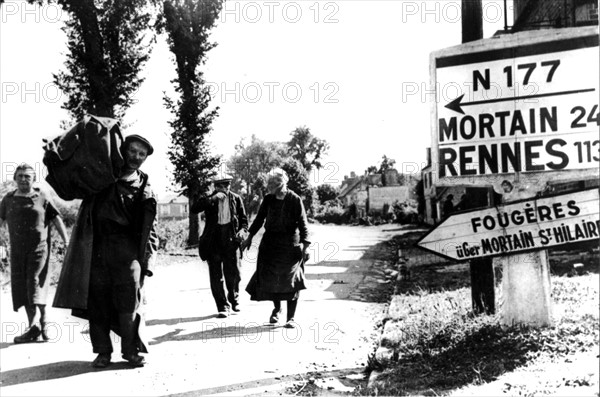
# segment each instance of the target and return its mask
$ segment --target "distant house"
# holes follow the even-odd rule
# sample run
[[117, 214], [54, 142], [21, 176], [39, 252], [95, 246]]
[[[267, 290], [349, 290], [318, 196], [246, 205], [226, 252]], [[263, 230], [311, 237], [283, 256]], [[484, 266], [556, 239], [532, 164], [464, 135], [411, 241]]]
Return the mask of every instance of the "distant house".
[[387, 186], [383, 187], [371, 186], [368, 191], [369, 203], [369, 211], [372, 212], [379, 213], [383, 212], [386, 205], [390, 207], [397, 202], [402, 203], [412, 198], [410, 186]]
[[338, 197], [342, 202], [345, 208], [350, 207], [353, 203], [356, 207], [356, 217], [362, 217], [369, 214], [383, 212], [386, 205], [390, 207], [397, 202], [403, 202], [414, 197], [413, 190], [413, 181], [408, 181], [401, 178], [396, 169], [391, 169], [382, 174], [367, 174], [363, 176], [357, 176], [353, 171], [348, 179], [347, 175], [342, 183]]
[[175, 195], [171, 195], [158, 202], [158, 214], [159, 218], [166, 219], [187, 219], [189, 215], [189, 205], [188, 200], [185, 196]]
[[357, 210], [355, 216], [360, 217], [365, 216], [367, 212], [368, 190], [368, 182], [366, 178], [362, 176], [357, 176], [352, 171], [350, 179], [346, 176], [342, 183], [338, 197], [342, 202], [344, 207], [347, 208], [354, 204]]

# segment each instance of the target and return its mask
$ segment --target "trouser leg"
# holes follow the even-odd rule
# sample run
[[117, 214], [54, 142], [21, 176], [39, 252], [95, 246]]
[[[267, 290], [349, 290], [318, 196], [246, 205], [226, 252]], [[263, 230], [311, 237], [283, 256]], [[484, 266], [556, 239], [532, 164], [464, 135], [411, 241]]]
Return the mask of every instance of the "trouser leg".
[[118, 317], [119, 321], [119, 325], [121, 341], [121, 353], [124, 355], [129, 355], [138, 353], [137, 344], [137, 329], [138, 327], [135, 313], [119, 313]]
[[224, 256], [223, 265], [223, 269], [226, 287], [227, 287], [227, 299], [233, 306], [237, 306], [239, 302], [239, 284], [241, 280], [240, 271], [240, 262], [237, 256], [237, 250], [231, 250]]
[[94, 353], [112, 353], [113, 349], [110, 337], [110, 325], [111, 321], [110, 314], [111, 309], [110, 288], [106, 286], [91, 284], [89, 294], [88, 304], [90, 336]]
[[295, 316], [298, 300], [288, 300], [287, 303], [287, 321], [288, 321], [294, 318]]
[[139, 282], [139, 275], [141, 270], [139, 265], [136, 260], [130, 264], [130, 268], [132, 276], [124, 275], [113, 287], [113, 304], [117, 312], [118, 324], [118, 329], [121, 339], [121, 352], [125, 355], [129, 355], [138, 353], [138, 329], [139, 325], [137, 312], [140, 302], [141, 294]]
[[219, 312], [229, 310], [229, 304], [226, 297], [224, 281], [223, 266], [223, 261], [221, 255], [215, 254], [208, 260], [210, 283], [212, 294]]

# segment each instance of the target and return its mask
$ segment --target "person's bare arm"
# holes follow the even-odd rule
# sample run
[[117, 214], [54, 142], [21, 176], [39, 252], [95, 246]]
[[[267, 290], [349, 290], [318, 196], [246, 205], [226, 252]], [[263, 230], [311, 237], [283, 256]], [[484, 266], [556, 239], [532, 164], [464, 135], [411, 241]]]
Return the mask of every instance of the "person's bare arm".
[[62, 219], [60, 216], [56, 216], [53, 220], [53, 222], [60, 236], [65, 244], [68, 244], [68, 236], [66, 228]]

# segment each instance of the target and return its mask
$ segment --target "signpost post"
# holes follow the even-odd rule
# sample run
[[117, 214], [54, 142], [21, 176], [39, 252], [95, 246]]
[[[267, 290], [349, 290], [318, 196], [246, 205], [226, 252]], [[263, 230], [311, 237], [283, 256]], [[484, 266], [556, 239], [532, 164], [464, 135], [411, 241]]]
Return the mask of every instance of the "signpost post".
[[[584, 27], [519, 33], [470, 43], [436, 52], [431, 55], [431, 74], [436, 93], [431, 112], [433, 181], [434, 186], [476, 185], [494, 188], [497, 193], [504, 193], [501, 187], [503, 181], [511, 182], [520, 199], [535, 198], [551, 182], [581, 180], [599, 177], [600, 150], [598, 31], [598, 27]], [[495, 263], [503, 266], [504, 323], [533, 323], [542, 325], [551, 323], [549, 270], [546, 252], [546, 243], [527, 253], [512, 249], [497, 253]], [[503, 203], [516, 199], [515, 192], [503, 194]], [[472, 241], [479, 241], [477, 233], [488, 230], [478, 229]], [[587, 70], [593, 73], [582, 73], [582, 66]], [[472, 260], [480, 257], [474, 253]]]

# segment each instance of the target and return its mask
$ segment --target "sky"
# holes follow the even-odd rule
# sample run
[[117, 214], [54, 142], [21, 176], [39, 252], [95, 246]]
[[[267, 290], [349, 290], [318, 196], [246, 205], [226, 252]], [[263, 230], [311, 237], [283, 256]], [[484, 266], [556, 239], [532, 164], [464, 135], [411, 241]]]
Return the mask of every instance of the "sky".
[[[353, 171], [360, 175], [371, 165], [379, 165], [383, 154], [396, 160], [396, 167], [400, 172], [419, 173], [426, 161], [426, 148], [430, 146], [429, 59], [430, 52], [461, 44], [460, 0], [422, 1], [308, 0], [304, 1], [227, 1], [211, 37], [219, 45], [209, 53], [204, 70], [206, 80], [213, 90], [212, 105], [221, 108], [209, 138], [213, 152], [229, 159], [241, 139], [249, 140], [253, 134], [264, 141], [287, 141], [295, 128], [306, 125], [315, 136], [328, 141], [330, 148], [322, 169], [311, 177], [311, 183], [339, 185]], [[65, 35], [60, 28], [68, 15], [55, 4], [35, 6], [22, 1], [7, 1], [0, 9], [0, 76], [1, 88], [0, 129], [0, 159], [2, 181], [10, 180], [16, 166], [22, 162], [32, 163], [44, 176], [42, 139], [60, 135], [60, 120], [68, 120], [68, 113], [60, 107], [66, 97], [52, 82], [52, 74], [62, 70], [66, 52]], [[150, 59], [142, 73], [146, 80], [135, 95], [135, 102], [122, 121], [125, 134], [142, 134], [154, 144], [155, 152], [143, 166], [159, 198], [172, 194], [171, 167], [166, 154], [169, 143], [169, 114], [163, 107], [163, 92], [173, 93], [174, 63], [164, 37], [159, 36]], [[483, 0], [484, 37], [489, 38], [504, 26], [503, 1]], [[512, 1], [508, 1], [508, 21], [512, 22]]]

